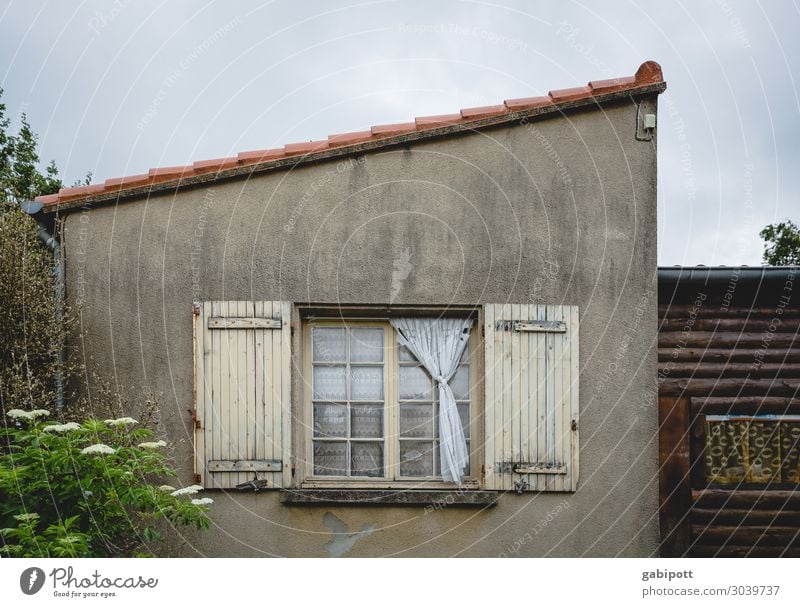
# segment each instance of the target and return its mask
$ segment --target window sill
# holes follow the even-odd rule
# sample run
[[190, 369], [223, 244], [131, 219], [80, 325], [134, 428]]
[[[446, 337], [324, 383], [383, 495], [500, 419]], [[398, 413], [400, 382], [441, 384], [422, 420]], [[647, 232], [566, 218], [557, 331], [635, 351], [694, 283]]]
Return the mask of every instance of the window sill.
[[470, 489], [454, 490], [424, 490], [338, 489], [285, 489], [280, 491], [280, 501], [285, 505], [349, 505], [364, 506], [387, 505], [427, 506], [437, 509], [456, 506], [469, 507], [491, 507], [495, 505], [500, 492]]

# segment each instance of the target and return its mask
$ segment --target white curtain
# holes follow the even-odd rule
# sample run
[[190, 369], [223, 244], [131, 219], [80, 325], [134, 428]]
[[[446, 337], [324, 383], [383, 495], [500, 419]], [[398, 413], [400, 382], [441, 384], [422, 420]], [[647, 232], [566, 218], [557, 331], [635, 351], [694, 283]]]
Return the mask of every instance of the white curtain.
[[466, 442], [454, 395], [448, 383], [457, 371], [458, 365], [469, 338], [469, 331], [472, 325], [472, 319], [435, 319], [401, 318], [391, 320], [391, 324], [396, 330], [399, 344], [406, 347], [431, 375], [437, 383], [439, 399], [439, 429], [441, 473], [444, 480], [461, 484], [465, 468], [468, 464], [468, 455]]

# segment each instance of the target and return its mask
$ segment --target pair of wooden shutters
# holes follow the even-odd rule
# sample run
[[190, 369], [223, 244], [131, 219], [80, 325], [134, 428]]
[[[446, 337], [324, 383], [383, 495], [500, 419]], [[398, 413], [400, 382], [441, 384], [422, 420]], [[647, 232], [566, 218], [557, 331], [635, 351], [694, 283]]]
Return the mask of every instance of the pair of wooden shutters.
[[[521, 304], [485, 304], [484, 309], [484, 442], [483, 485], [485, 489], [513, 491], [575, 491], [578, 473], [578, 309], [574, 306], [552, 306]], [[258, 477], [272, 488], [287, 486], [292, 482], [290, 429], [291, 411], [290, 377], [291, 365], [290, 302], [236, 302], [199, 303], [195, 311], [195, 386], [196, 392], [195, 471], [205, 487], [230, 488]]]

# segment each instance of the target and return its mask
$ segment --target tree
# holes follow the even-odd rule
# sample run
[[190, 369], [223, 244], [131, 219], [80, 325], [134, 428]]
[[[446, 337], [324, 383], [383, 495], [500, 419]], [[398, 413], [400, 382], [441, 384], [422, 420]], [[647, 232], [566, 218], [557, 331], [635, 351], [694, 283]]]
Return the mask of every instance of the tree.
[[6, 106], [0, 102], [0, 404], [3, 411], [12, 408], [51, 408], [55, 400], [56, 378], [63, 377], [61, 349], [72, 325], [69, 313], [62, 314], [63, 322], [55, 322], [59, 305], [54, 286], [54, 261], [52, 253], [38, 238], [36, 221], [21, 210], [20, 203], [39, 195], [55, 192], [61, 187], [56, 166], [52, 161], [42, 174], [38, 168], [37, 138], [23, 114], [18, 134], [9, 133], [10, 121], [5, 114]]
[[[54, 280], [55, 261], [52, 251], [39, 240], [36, 221], [22, 210], [21, 203], [59, 190], [61, 183], [54, 161], [40, 171], [36, 137], [25, 115], [21, 115], [19, 132], [11, 133], [5, 105], [0, 102], [0, 556], [127, 556], [148, 553], [150, 543], [160, 540], [159, 522], [208, 528], [207, 497], [189, 501], [184, 497], [200, 489], [193, 487], [166, 492], [154, 484], [155, 479], [174, 474], [157, 450], [168, 446], [165, 441], [148, 441], [155, 435], [147, 425], [155, 420], [156, 400], [138, 395], [136, 406], [88, 368], [74, 350], [67, 347], [77, 326], [77, 315], [59, 299]], [[119, 417], [136, 413], [141, 427], [127, 432], [129, 417]], [[88, 399], [88, 377], [92, 377], [92, 400]], [[91, 174], [78, 183], [90, 183]], [[58, 406], [60, 392], [65, 406]]]
[[800, 264], [800, 229], [791, 220], [766, 226], [760, 233], [765, 242], [765, 248], [762, 260], [769, 265], [784, 266]]

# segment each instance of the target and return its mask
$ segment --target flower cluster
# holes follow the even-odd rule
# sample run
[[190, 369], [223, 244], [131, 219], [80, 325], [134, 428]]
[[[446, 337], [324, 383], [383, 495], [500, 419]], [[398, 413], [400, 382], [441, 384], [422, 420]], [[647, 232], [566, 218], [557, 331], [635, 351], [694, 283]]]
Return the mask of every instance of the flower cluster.
[[120, 417], [122, 418], [104, 420], [107, 425], [114, 426], [122, 426], [133, 425], [138, 423], [138, 421], [130, 417]]
[[12, 409], [7, 412], [7, 415], [13, 419], [18, 420], [34, 420], [38, 417], [48, 416], [51, 413], [47, 410], [41, 409], [37, 409], [30, 411], [26, 411], [19, 409]]
[[115, 453], [115, 449], [107, 445], [100, 443], [88, 446], [81, 450], [81, 454], [92, 454], [109, 455]]
[[154, 442], [143, 442], [137, 445], [139, 448], [148, 449], [156, 449], [162, 447], [166, 447], [166, 441], [161, 440]]
[[80, 425], [74, 422], [70, 422], [63, 424], [55, 424], [49, 425], [43, 428], [44, 432], [57, 433], [63, 433], [80, 429]]
[[198, 493], [200, 491], [202, 491], [203, 487], [199, 485], [191, 485], [186, 487], [175, 490], [170, 494], [173, 496], [190, 495]]
[[209, 505], [213, 503], [213, 499], [209, 498], [205, 498], [193, 499], [192, 498], [191, 503], [195, 505]]

